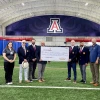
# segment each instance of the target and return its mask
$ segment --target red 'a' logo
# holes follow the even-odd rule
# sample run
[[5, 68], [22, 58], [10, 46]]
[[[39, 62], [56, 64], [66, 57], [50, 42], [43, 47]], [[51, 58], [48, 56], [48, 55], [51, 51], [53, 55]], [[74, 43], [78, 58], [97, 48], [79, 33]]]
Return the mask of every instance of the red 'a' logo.
[[48, 29], [47, 27], [47, 33], [63, 33], [63, 28], [61, 28], [60, 23], [60, 19], [58, 18], [50, 18], [50, 24]]

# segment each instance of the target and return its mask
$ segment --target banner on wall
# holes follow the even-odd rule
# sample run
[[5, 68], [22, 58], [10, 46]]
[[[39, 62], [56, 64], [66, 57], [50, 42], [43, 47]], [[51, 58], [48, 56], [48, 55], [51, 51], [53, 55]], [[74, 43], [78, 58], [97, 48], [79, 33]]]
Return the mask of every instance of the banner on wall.
[[30, 18], [25, 19], [14, 23], [6, 27], [6, 35], [8, 36], [12, 35], [10, 36], [89, 36], [93, 37], [96, 36], [100, 36], [100, 25], [98, 24], [85, 19], [75, 17], [71, 16], [59, 15], [46, 15], [42, 16], [37, 16]]

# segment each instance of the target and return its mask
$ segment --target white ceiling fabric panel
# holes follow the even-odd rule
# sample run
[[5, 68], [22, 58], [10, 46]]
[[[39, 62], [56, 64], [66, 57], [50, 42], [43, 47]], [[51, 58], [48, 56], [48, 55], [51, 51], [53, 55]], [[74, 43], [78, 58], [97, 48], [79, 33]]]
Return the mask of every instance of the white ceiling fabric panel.
[[100, 0], [0, 0], [0, 25], [4, 27], [5, 27], [10, 24], [20, 20], [34, 16], [49, 15], [68, 15], [75, 16], [86, 19], [93, 21], [100, 24]]

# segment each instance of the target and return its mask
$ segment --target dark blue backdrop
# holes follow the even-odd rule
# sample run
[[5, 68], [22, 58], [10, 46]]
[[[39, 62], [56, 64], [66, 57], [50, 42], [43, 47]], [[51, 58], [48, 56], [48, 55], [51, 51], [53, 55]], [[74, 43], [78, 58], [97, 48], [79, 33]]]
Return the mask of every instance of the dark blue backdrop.
[[[34, 17], [22, 20], [14, 23], [6, 27], [6, 35], [23, 36], [23, 35], [26, 36], [100, 36], [100, 25], [90, 21], [83, 19], [75, 17], [70, 16], [56, 15], [45, 15], [47, 16], [42, 16]], [[60, 25], [63, 29], [63, 33], [47, 33], [47, 28], [49, 27], [50, 23], [50, 18], [60, 18]]]

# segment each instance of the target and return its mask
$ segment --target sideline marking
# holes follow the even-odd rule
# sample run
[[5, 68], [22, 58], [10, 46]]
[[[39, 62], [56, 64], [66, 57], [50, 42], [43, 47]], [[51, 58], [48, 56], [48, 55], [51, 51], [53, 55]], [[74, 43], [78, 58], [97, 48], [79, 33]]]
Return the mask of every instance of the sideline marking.
[[9, 88], [39, 88], [44, 89], [42, 88], [49, 89], [67, 89], [80, 90], [100, 90], [100, 88], [92, 88], [78, 87], [65, 87], [51, 86], [25, 86], [11, 85], [0, 85], [1, 88], [6, 88], [4, 87]]

